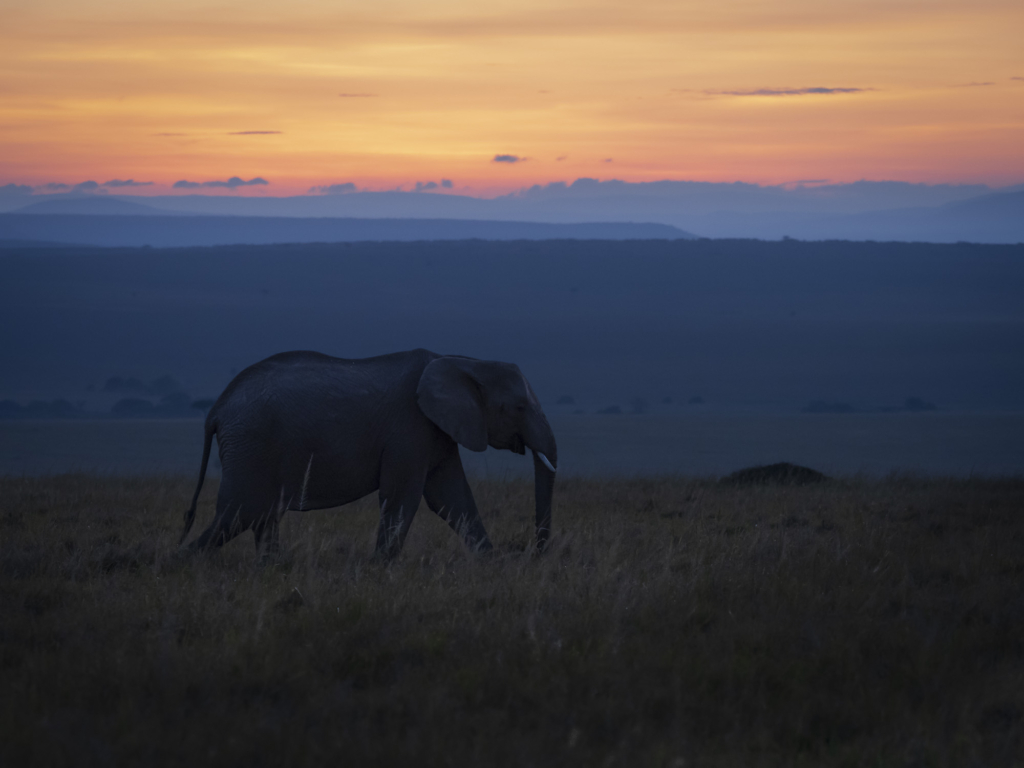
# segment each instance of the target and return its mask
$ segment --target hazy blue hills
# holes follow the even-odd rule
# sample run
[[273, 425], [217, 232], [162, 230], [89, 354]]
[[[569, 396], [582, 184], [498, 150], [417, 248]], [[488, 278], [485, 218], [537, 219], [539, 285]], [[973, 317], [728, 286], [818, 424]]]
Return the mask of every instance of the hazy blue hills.
[[570, 224], [560, 224], [514, 221], [474, 221], [446, 219], [383, 219], [157, 215], [20, 213], [0, 214], [0, 240], [43, 240], [51, 242], [80, 243], [106, 247], [179, 247], [252, 244], [380, 241], [399, 242], [431, 240], [554, 240], [571, 239], [594, 240], [667, 240], [694, 239], [694, 235], [669, 225], [607, 222]]
[[128, 200], [104, 196], [54, 196], [55, 199], [45, 199], [17, 209], [13, 213], [23, 214], [46, 215], [72, 214], [83, 215], [154, 216], [172, 216], [183, 215], [176, 211], [163, 209]]
[[932, 208], [917, 208], [867, 212], [841, 217], [830, 217], [806, 224], [805, 228], [838, 235], [842, 239], [864, 239], [897, 241], [918, 240], [933, 242], [1024, 243], [1024, 192], [1010, 192], [989, 194]]
[[1024, 222], [1024, 190], [1019, 191], [986, 195], [959, 203], [947, 205], [947, 209], [956, 215], [965, 216], [974, 216], [998, 218], [1005, 217], [1014, 217], [1019, 222]]

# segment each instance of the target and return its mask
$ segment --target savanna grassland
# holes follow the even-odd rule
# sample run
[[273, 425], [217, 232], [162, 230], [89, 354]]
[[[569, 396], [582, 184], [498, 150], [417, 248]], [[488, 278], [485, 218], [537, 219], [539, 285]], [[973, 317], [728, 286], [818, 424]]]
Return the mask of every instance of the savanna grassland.
[[[838, 765], [999, 766], [1024, 764], [1024, 480], [857, 479], [804, 487], [724, 487], [703, 479], [565, 480], [555, 490], [555, 536], [543, 557], [530, 552], [532, 485], [529, 481], [475, 482], [477, 500], [497, 548], [490, 557], [470, 556], [451, 532], [422, 506], [400, 559], [386, 566], [370, 557], [377, 516], [370, 498], [341, 511], [288, 514], [282, 529], [282, 554], [270, 563], [258, 561], [249, 533], [215, 554], [183, 558], [174, 552], [194, 479], [69, 476], [0, 479], [0, 764], [21, 765], [557, 765], [681, 766]], [[198, 526], [212, 517], [213, 491], [204, 492]]]

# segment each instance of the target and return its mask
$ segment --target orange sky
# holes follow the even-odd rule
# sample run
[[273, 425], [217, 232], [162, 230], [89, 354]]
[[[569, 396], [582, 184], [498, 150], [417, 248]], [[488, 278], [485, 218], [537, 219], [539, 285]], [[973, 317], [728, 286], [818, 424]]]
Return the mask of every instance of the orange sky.
[[[174, 181], [264, 177], [271, 184], [247, 189], [254, 194], [296, 194], [316, 185], [348, 182], [377, 190], [451, 178], [456, 193], [493, 194], [535, 183], [589, 177], [631, 180], [680, 179], [782, 183], [804, 179], [1024, 183], [1024, 3], [1019, 0], [763, 0], [470, 2], [291, 0], [141, 2], [125, 0], [0, 0], [0, 185], [132, 178], [155, 183], [132, 191], [164, 193]], [[517, 155], [519, 163], [493, 163], [497, 154]]]

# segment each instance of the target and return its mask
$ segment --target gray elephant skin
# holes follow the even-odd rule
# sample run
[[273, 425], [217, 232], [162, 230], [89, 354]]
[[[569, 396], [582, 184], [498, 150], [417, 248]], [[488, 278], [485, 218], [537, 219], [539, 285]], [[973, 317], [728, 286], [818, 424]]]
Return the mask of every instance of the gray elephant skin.
[[279, 353], [244, 370], [229, 384], [208, 413], [199, 479], [181, 538], [183, 544], [192, 526], [209, 459], [213, 436], [217, 436], [222, 474], [213, 523], [189, 545], [195, 551], [220, 546], [244, 530], [253, 529], [258, 550], [277, 551], [279, 522], [286, 509], [304, 511], [340, 506], [378, 490], [381, 511], [375, 553], [389, 560], [399, 553], [421, 499], [456, 531], [473, 552], [492, 548], [467, 481], [457, 445], [480, 452], [489, 446], [522, 454], [530, 447], [534, 461], [537, 545], [542, 549], [550, 534], [552, 498], [557, 460], [556, 440], [532, 388], [516, 365], [457, 356], [444, 356], [420, 349], [365, 359], [343, 359], [306, 351]]

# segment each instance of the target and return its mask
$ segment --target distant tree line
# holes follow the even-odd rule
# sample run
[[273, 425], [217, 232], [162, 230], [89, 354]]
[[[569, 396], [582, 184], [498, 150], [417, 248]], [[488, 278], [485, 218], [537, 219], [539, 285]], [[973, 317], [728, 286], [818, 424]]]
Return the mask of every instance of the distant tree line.
[[[34, 400], [25, 405], [10, 399], [0, 401], [0, 420], [29, 419], [133, 418], [190, 418], [204, 414], [211, 408], [215, 401], [209, 398], [195, 399], [186, 392], [180, 382], [170, 375], [165, 375], [147, 382], [135, 377], [111, 376], [101, 388], [104, 393], [129, 395], [116, 401], [108, 412], [92, 411], [87, 409], [85, 401], [72, 402], [66, 399]], [[94, 391], [95, 387], [89, 386], [86, 391]]]

